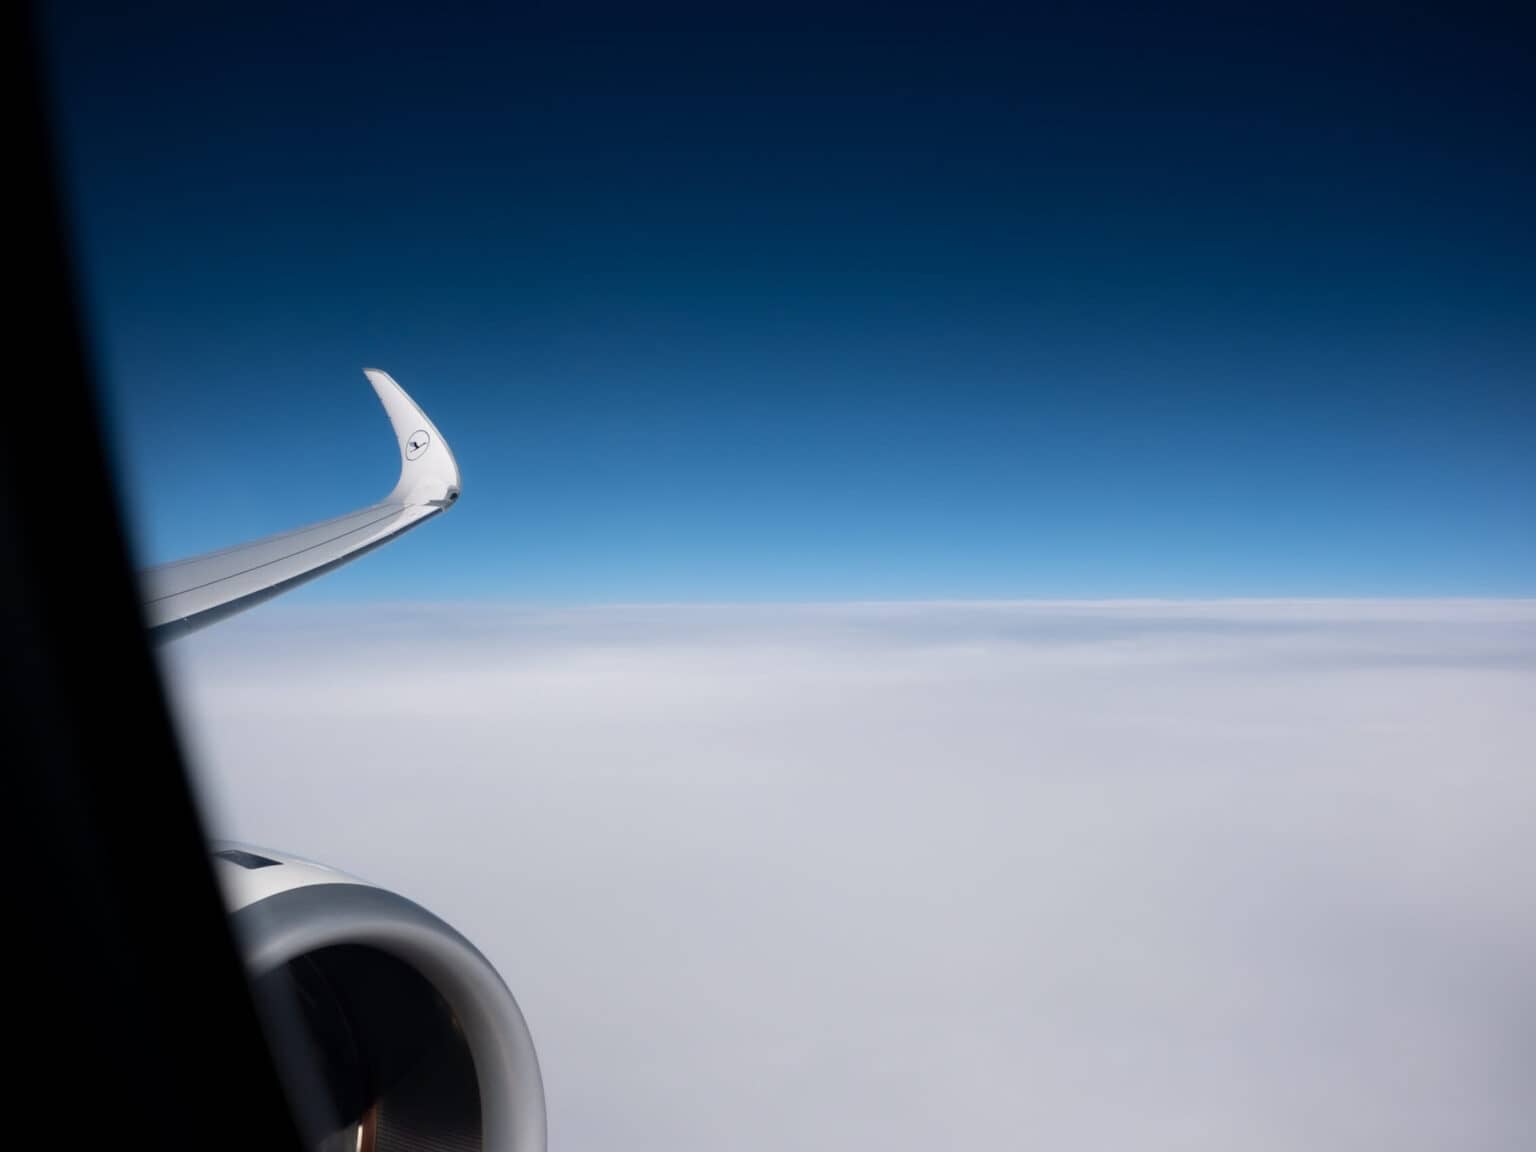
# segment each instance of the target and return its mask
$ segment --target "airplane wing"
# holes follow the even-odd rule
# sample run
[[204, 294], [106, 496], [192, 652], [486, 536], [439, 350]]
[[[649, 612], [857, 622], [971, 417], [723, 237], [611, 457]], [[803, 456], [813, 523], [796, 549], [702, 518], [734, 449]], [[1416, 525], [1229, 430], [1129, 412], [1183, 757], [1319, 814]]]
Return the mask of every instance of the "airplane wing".
[[381, 502], [343, 516], [233, 547], [141, 571], [140, 584], [146, 624], [156, 644], [174, 639], [263, 602], [358, 557], [450, 507], [460, 495], [460, 475], [454, 456], [434, 424], [387, 373], [367, 368], [364, 372], [381, 400], [401, 450], [401, 473], [395, 488]]

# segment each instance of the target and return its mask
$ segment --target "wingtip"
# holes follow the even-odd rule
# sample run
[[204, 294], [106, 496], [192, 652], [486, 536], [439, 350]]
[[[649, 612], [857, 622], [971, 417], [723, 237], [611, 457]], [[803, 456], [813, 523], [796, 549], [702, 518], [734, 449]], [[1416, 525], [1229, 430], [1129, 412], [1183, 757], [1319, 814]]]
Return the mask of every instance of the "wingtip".
[[376, 368], [364, 368], [364, 372], [382, 403], [396, 436], [401, 455], [400, 477], [390, 498], [409, 504], [432, 504], [446, 509], [458, 499], [461, 489], [461, 479], [456, 460], [446, 441], [426, 413], [388, 373]]

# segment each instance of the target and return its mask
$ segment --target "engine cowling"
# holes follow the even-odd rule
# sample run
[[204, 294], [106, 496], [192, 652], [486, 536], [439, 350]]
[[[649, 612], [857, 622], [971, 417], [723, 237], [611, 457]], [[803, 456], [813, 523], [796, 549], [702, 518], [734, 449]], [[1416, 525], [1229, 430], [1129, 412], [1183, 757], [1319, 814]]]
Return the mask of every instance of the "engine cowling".
[[281, 1072], [308, 1143], [323, 1152], [543, 1152], [546, 1146], [545, 1101], [535, 1048], [523, 1014], [494, 967], [468, 940], [423, 907], [395, 893], [314, 862], [252, 846], [224, 843], [214, 845], [214, 863]]

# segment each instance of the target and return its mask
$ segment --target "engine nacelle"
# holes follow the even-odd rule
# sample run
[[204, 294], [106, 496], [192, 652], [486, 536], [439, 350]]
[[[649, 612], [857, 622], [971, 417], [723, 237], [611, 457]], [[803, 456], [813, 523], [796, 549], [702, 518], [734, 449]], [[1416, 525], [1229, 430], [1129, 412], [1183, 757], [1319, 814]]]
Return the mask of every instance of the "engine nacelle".
[[545, 1152], [545, 1102], [536, 1053], [522, 1011], [489, 961], [462, 936], [424, 908], [394, 893], [313, 862], [245, 845], [216, 844], [213, 859], [279, 1065], [306, 1139], [321, 1152]]

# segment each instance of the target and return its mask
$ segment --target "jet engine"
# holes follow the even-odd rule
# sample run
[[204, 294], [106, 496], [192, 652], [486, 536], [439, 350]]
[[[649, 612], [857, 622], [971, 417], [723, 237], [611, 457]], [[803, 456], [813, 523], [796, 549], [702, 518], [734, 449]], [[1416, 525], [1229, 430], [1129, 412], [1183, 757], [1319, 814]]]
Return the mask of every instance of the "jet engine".
[[536, 1052], [521, 1010], [493, 966], [467, 939], [421, 906], [399, 895], [310, 861], [246, 845], [216, 844], [213, 859], [277, 1060], [306, 1140], [318, 1152], [543, 1152], [546, 1145], [545, 1103]]

